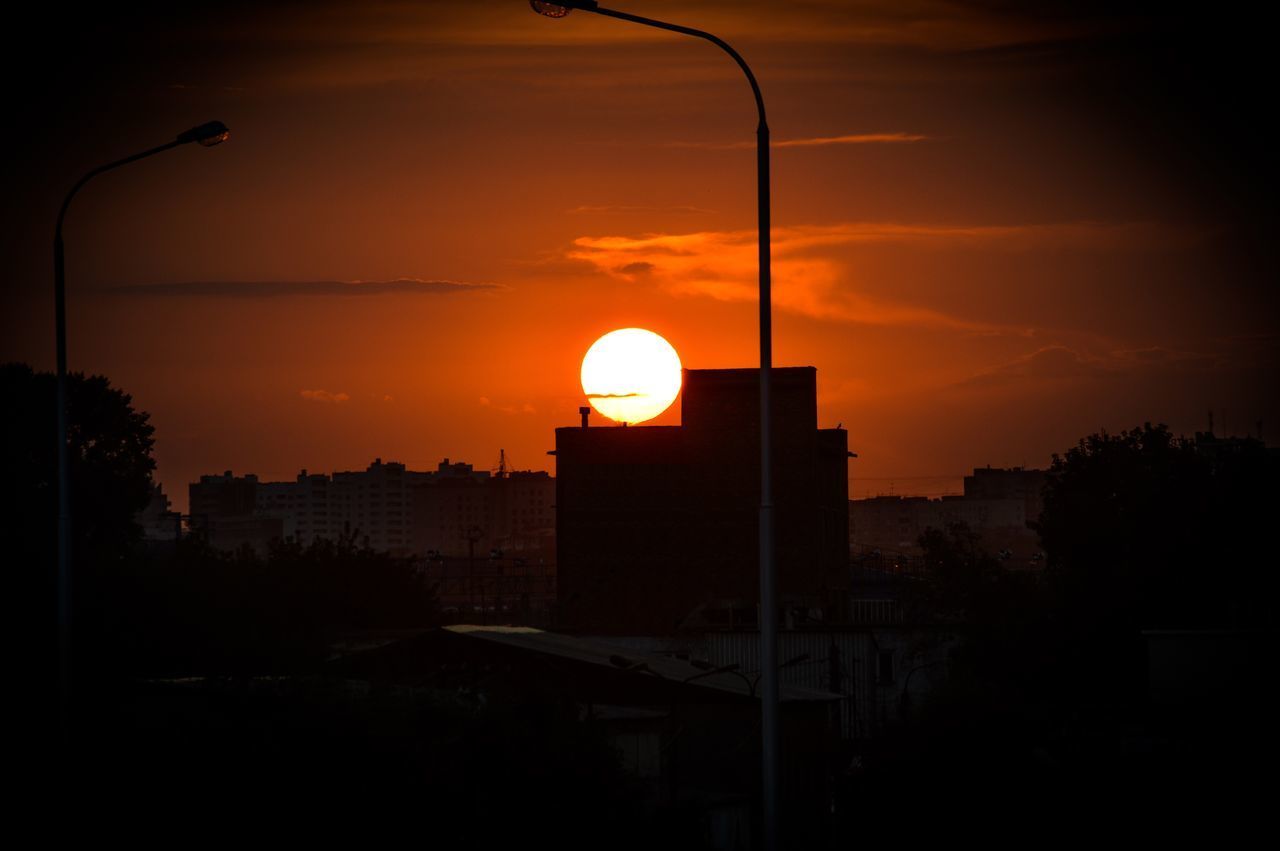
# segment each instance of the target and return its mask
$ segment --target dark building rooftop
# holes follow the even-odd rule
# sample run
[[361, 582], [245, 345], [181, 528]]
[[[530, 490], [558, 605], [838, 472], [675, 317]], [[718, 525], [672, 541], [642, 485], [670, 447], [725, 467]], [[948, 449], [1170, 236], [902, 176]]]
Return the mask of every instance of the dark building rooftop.
[[[612, 634], [672, 634], [700, 607], [728, 600], [754, 623], [758, 598], [759, 415], [757, 369], [684, 370], [681, 426], [557, 428], [557, 532], [560, 620], [565, 628]], [[774, 495], [779, 588], [781, 594], [813, 594], [843, 581], [848, 549], [847, 433], [842, 429], [817, 429], [815, 367], [774, 368]]]

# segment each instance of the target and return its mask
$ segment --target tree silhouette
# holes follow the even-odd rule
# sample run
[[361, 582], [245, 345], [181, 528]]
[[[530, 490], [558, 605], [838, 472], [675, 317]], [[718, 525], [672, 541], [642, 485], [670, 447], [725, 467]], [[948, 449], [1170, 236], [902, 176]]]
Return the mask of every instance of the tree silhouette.
[[305, 547], [294, 542], [275, 542], [265, 556], [245, 547], [233, 553], [213, 549], [199, 535], [191, 535], [172, 552], [138, 554], [105, 592], [114, 621], [100, 639], [112, 648], [108, 664], [127, 676], [186, 675], [252, 675], [308, 672], [317, 669], [332, 652], [331, 644], [343, 635], [366, 630], [399, 630], [429, 627], [438, 621], [434, 595], [410, 560], [357, 546], [349, 539], [334, 541], [318, 539]]
[[944, 530], [929, 528], [918, 539], [923, 552], [924, 581], [919, 603], [926, 609], [919, 614], [922, 619], [938, 619], [944, 622], [959, 622], [982, 618], [989, 606], [989, 598], [1005, 572], [997, 560], [982, 549], [979, 535], [963, 523], [954, 523]]
[[[68, 375], [68, 431], [74, 564], [78, 574], [124, 558], [140, 533], [133, 518], [149, 501], [154, 461], [151, 455], [154, 434], [146, 413], [134, 410], [131, 396], [112, 386], [104, 376]], [[56, 378], [52, 373], [36, 372], [25, 363], [0, 364], [0, 392], [11, 406], [11, 414], [4, 419], [3, 467], [12, 507], [4, 516], [3, 536], [8, 549], [22, 553], [26, 564], [36, 566], [49, 577], [56, 551], [57, 487], [56, 420]]]
[[1234, 442], [1240, 450], [1222, 456], [1205, 450], [1208, 443], [1173, 436], [1165, 425], [1146, 425], [1116, 434], [1101, 432], [1085, 437], [1064, 455], [1055, 455], [1046, 481], [1044, 510], [1038, 525], [1052, 577], [1068, 607], [1118, 628], [1239, 625], [1250, 617], [1267, 570], [1249, 567], [1266, 550], [1265, 531], [1276, 499], [1269, 485], [1269, 455], [1259, 440]]

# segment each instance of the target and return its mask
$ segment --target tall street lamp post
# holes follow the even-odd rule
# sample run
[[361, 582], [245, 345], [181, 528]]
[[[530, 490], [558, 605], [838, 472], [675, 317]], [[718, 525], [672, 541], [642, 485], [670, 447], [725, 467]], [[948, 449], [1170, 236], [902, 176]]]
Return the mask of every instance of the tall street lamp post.
[[759, 511], [760, 637], [762, 725], [763, 823], [765, 849], [777, 848], [779, 795], [779, 703], [777, 646], [776, 574], [774, 560], [774, 523], [772, 497], [772, 453], [771, 374], [772, 359], [769, 134], [762, 94], [751, 68], [734, 48], [715, 35], [699, 30], [600, 7], [594, 0], [574, 0], [558, 3], [530, 0], [531, 7], [541, 15], [560, 19], [575, 9], [704, 39], [725, 51], [743, 71], [752, 89], [758, 112], [757, 146], [759, 320], [760, 354], [760, 437], [761, 491]]
[[75, 184], [64, 199], [57, 218], [54, 239], [55, 313], [56, 317], [58, 514], [58, 606], [57, 610], [59, 667], [58, 677], [60, 720], [64, 737], [68, 734], [71, 685], [71, 615], [70, 598], [71, 578], [70, 503], [66, 373], [65, 275], [64, 263], [63, 222], [72, 199], [87, 182], [98, 175], [116, 168], [179, 146], [195, 142], [208, 148], [229, 138], [229, 130], [222, 122], [213, 121], [192, 128], [179, 134], [173, 141], [103, 165], [88, 172]]

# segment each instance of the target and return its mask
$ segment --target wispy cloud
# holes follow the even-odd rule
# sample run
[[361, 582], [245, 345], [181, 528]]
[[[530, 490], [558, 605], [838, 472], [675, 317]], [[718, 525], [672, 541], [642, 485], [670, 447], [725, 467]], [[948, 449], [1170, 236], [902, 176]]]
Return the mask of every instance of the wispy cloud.
[[1042, 347], [986, 369], [959, 382], [956, 386], [964, 388], [998, 388], [1016, 386], [1029, 383], [1055, 386], [1061, 382], [1073, 382], [1144, 375], [1175, 370], [1181, 374], [1202, 373], [1230, 365], [1231, 359], [1226, 353], [1210, 354], [1162, 346], [1155, 346], [1094, 352], [1058, 343]]
[[1148, 346], [1140, 348], [1117, 350], [1110, 353], [1112, 358], [1119, 363], [1137, 367], [1174, 365], [1179, 367], [1195, 369], [1222, 365], [1230, 359], [1225, 353], [1214, 354], [1191, 351], [1163, 346]]
[[236, 86], [224, 85], [220, 86], [206, 85], [196, 85], [180, 83], [173, 83], [168, 86], [168, 89], [176, 91], [189, 90], [228, 91], [238, 92], [247, 90], [242, 86]]
[[[817, 147], [839, 145], [882, 144], [899, 144], [919, 142], [931, 138], [925, 135], [901, 132], [854, 134], [826, 137], [814, 137], [771, 141], [771, 148]], [[669, 143], [669, 147], [721, 150], [754, 149], [755, 141], [737, 141], [730, 143], [691, 142], [677, 142]]]
[[[818, 318], [872, 325], [901, 325], [995, 334], [1027, 335], [1029, 329], [995, 325], [945, 313], [926, 306], [887, 301], [858, 292], [844, 261], [838, 255], [841, 247], [869, 244], [903, 243], [930, 248], [980, 247], [989, 250], [1030, 250], [1044, 247], [1130, 245], [1147, 238], [1148, 225], [1077, 223], [1042, 225], [938, 225], [883, 222], [858, 222], [816, 226], [796, 226], [774, 229], [772, 236], [775, 307]], [[568, 259], [585, 262], [610, 275], [633, 283], [652, 282], [675, 294], [708, 296], [727, 301], [751, 301], [758, 298], [756, 232], [743, 231], [627, 236], [579, 237], [565, 254]]]
[[351, 397], [347, 393], [341, 392], [336, 393], [321, 389], [311, 390], [304, 389], [300, 391], [301, 398], [313, 402], [331, 404], [340, 404], [349, 402]]
[[[877, 144], [889, 144], [912, 143], [929, 139], [927, 135], [898, 132], [886, 133], [855, 134], [830, 137], [818, 137], [783, 140], [771, 143], [772, 147], [780, 148], [799, 147], [813, 147], [835, 145]], [[751, 143], [738, 143], [747, 146]]]
[[202, 281], [128, 285], [112, 288], [110, 292], [127, 295], [168, 297], [179, 296], [223, 298], [268, 298], [318, 296], [437, 295], [501, 290], [502, 286], [498, 284], [404, 278], [387, 281]]
[[1095, 378], [1112, 371], [1103, 358], [1088, 355], [1064, 345], [1052, 345], [1043, 347], [1004, 363], [989, 368], [960, 382], [960, 386], [975, 387], [996, 387], [1012, 385], [1026, 381], [1041, 382]]
[[523, 414], [536, 414], [536, 408], [530, 403], [526, 402], [519, 404], [504, 404], [496, 403], [486, 396], [482, 396], [477, 400], [481, 406], [495, 410], [508, 415]]
[[579, 205], [566, 211], [571, 214], [622, 214], [647, 213], [716, 214], [717, 210], [687, 205], [657, 206], [633, 205]]
[[[239, 45], [236, 67], [257, 86], [264, 85], [348, 90], [440, 79], [513, 80], [521, 87], [584, 87], [677, 85], [686, 93], [690, 81], [712, 80], [736, 87], [742, 85], [736, 67], [708, 51], [690, 50], [687, 44], [646, 27], [600, 26], [587, 35], [579, 24], [556, 26], [511, 14], [495, 15], [489, 3], [381, 3], [345, 5], [341, 14], [298, 16], [279, 4], [265, 4], [253, 14], [252, 38], [246, 38], [242, 21], [201, 23], [200, 34]], [[831, 80], [864, 55], [881, 56], [866, 50], [850, 50], [851, 44], [937, 53], [1046, 41], [1116, 29], [1121, 10], [1130, 19], [1142, 20], [1120, 5], [1113, 16], [1101, 16], [1090, 3], [1081, 15], [1043, 15], [1033, 3], [1021, 15], [1009, 4], [954, 3], [943, 0], [899, 0], [893, 3], [851, 3], [846, 0], [813, 0], [786, 4], [737, 0], [697, 5], [696, 24], [731, 41], [775, 46], [832, 45], [846, 58], [837, 64], [816, 52], [811, 78]], [[180, 16], [157, 26], [159, 37], [175, 43], [188, 35], [189, 21]], [[174, 85], [189, 88], [199, 81], [182, 78]]]

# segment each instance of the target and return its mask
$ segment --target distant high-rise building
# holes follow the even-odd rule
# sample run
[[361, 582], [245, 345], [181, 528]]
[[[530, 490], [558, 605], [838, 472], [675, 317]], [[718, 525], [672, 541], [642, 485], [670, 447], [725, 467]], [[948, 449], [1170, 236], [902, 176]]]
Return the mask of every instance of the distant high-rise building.
[[1043, 509], [1044, 470], [1016, 468], [1005, 469], [986, 467], [973, 469], [974, 474], [964, 477], [964, 496], [947, 496], [940, 498], [885, 496], [849, 501], [850, 549], [854, 554], [883, 549], [907, 556], [918, 556], [921, 552], [918, 539], [929, 529], [946, 530], [955, 524], [963, 524], [978, 535], [984, 546], [993, 554], [999, 554], [1011, 561], [1011, 566], [1042, 567], [1038, 536], [1030, 525], [1038, 519]]
[[226, 517], [252, 515], [256, 506], [257, 476], [252, 474], [237, 477], [229, 470], [220, 475], [203, 475], [198, 482], [189, 484], [189, 512], [194, 522], [207, 517]]
[[147, 506], [135, 516], [135, 520], [142, 529], [143, 539], [150, 542], [173, 541], [180, 535], [180, 515], [170, 510], [171, 504], [169, 498], [165, 495], [161, 484], [155, 483], [152, 488], [152, 494]]
[[260, 515], [257, 510], [258, 477], [252, 474], [237, 478], [229, 470], [220, 475], [204, 475], [198, 482], [189, 484], [190, 529], [197, 534], [203, 535], [212, 547], [224, 550], [235, 550], [246, 545], [260, 554], [265, 553], [271, 542], [282, 538], [282, 524], [279, 518]]
[[282, 525], [283, 538], [308, 542], [313, 538], [331, 539], [343, 531], [342, 518], [331, 514], [330, 495], [332, 489], [330, 477], [322, 474], [309, 474], [304, 468], [293, 482], [271, 482], [259, 483], [256, 496], [256, 512], [263, 516], [278, 518]]
[[547, 473], [513, 472], [494, 477], [487, 471], [476, 471], [470, 465], [445, 459], [431, 472], [410, 471], [404, 464], [377, 459], [363, 471], [339, 471], [331, 475], [300, 472], [294, 481], [262, 482], [252, 474], [237, 478], [230, 473], [205, 477], [190, 486], [192, 528], [202, 531], [214, 546], [230, 550], [246, 541], [262, 552], [273, 538], [308, 544], [315, 540], [350, 539], [354, 544], [402, 556], [424, 555], [428, 551], [449, 555], [465, 555], [473, 545], [485, 553], [494, 548], [549, 549], [547, 543], [554, 532], [553, 479]]
[[[754, 621], [759, 595], [759, 507], [760, 495], [759, 374], [757, 369], [684, 370], [681, 426], [580, 427], [556, 429], [556, 513], [558, 593], [561, 622], [567, 628], [601, 633], [661, 635], [676, 632], [699, 607], [730, 605]], [[774, 431], [774, 501], [778, 587], [781, 595], [810, 595], [844, 583], [848, 564], [847, 431], [817, 428], [816, 369], [809, 367], [773, 369]]]
[[1261, 438], [1262, 422], [1257, 423], [1258, 437], [1217, 436], [1212, 432], [1197, 432], [1193, 440], [1197, 452], [1209, 460], [1215, 469], [1221, 469], [1235, 463], [1255, 465], [1273, 474], [1280, 465], [1280, 447], [1267, 446]]
[[547, 549], [555, 528], [554, 492], [556, 480], [544, 472], [508, 472], [500, 476], [439, 476], [424, 486], [415, 489], [413, 497], [414, 522], [412, 539], [415, 552], [459, 556], [496, 549], [518, 551]]
[[1004, 469], [987, 467], [975, 468], [972, 475], [964, 477], [964, 496], [966, 500], [1020, 500], [1024, 503], [1025, 522], [1036, 522], [1043, 510], [1043, 491], [1046, 480], [1046, 470], [1017, 467]]
[[409, 531], [411, 522], [411, 482], [426, 475], [407, 471], [403, 464], [394, 462], [383, 463], [379, 457], [363, 472], [335, 472], [332, 477], [329, 495], [330, 536], [334, 535], [333, 523], [340, 524], [342, 534], [354, 534], [358, 544], [397, 555], [411, 555]]

